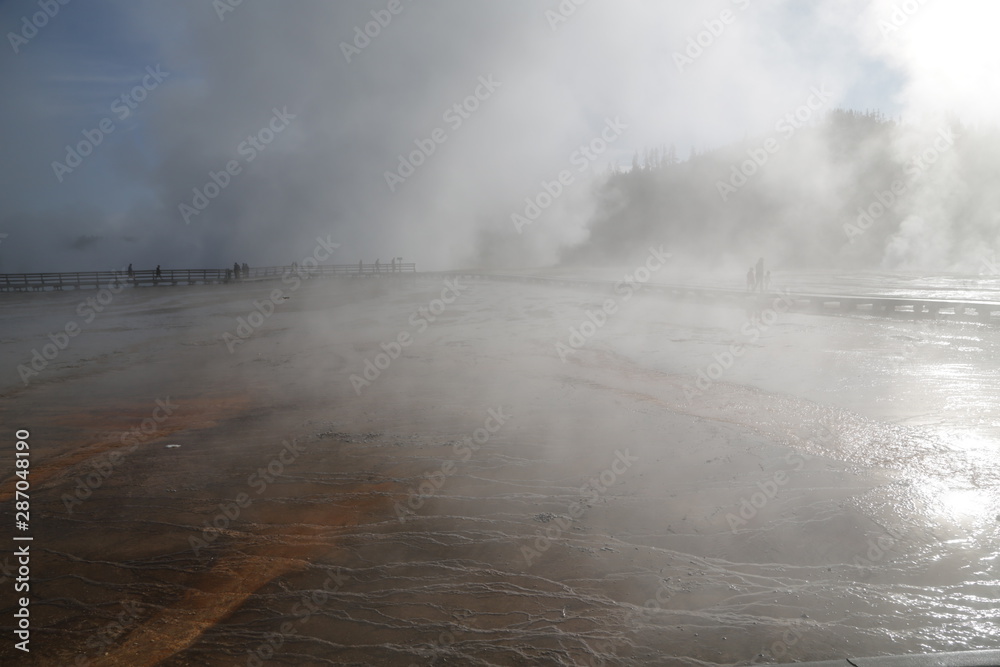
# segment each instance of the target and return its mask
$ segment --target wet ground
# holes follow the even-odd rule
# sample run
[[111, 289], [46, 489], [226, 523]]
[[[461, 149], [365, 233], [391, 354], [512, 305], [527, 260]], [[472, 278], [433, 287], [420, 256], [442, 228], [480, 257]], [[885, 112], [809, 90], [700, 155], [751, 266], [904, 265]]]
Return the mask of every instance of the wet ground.
[[[675, 305], [641, 294], [623, 299], [602, 326], [584, 327], [609, 296], [562, 288], [462, 281], [448, 291], [438, 278], [418, 280], [127, 290], [88, 323], [77, 312], [81, 294], [6, 295], [0, 356], [5, 368], [3, 424], [31, 431], [32, 636], [30, 657], [0, 644], [3, 664], [154, 665], [304, 665], [737, 664], [996, 647], [1000, 510], [1000, 432], [996, 396], [997, 331], [983, 325], [780, 314], [761, 323], [740, 311]], [[25, 386], [15, 370], [71, 319], [83, 330]], [[4, 525], [12, 525], [13, 458], [1, 467]], [[250, 315], [276, 286], [284, 290], [268, 317]], [[5, 619], [14, 611], [10, 577], [1, 600]], [[729, 364], [724, 352], [736, 343], [746, 346]]]

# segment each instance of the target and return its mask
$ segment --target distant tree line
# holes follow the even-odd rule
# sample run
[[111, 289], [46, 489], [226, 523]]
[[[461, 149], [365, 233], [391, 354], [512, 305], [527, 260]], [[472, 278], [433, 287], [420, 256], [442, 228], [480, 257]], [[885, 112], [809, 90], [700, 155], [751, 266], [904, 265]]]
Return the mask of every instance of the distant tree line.
[[[888, 118], [881, 111], [836, 109], [785, 140], [771, 135], [753, 136], [727, 146], [699, 152], [692, 148], [687, 159], [679, 159], [674, 144], [651, 146], [634, 154], [630, 169], [610, 168], [599, 188], [587, 241], [563, 251], [564, 264], [620, 261], [648, 243], [667, 243], [678, 252], [710, 261], [765, 253], [784, 266], [847, 268], [902, 268], [917, 266], [973, 266], [976, 253], [997, 241], [1000, 216], [1000, 131], [995, 127], [967, 127], [955, 119], [930, 127], [919, 127]], [[742, 185], [726, 198], [720, 197], [718, 184], [734, 177]], [[773, 149], [764, 165], [749, 164], [750, 157], [762, 155], [763, 145]]]

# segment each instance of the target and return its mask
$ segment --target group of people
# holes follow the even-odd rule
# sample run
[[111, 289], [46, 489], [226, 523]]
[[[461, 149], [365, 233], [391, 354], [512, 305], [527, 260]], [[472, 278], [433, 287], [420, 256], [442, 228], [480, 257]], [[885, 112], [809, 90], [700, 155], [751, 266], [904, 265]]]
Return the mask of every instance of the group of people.
[[753, 292], [758, 291], [763, 292], [769, 289], [770, 283], [770, 271], [764, 271], [764, 262], [763, 258], [759, 258], [755, 267], [750, 267], [747, 274], [747, 292]]
[[[241, 277], [245, 278], [249, 278], [249, 268], [248, 264], [244, 262], [242, 265], [238, 263], [234, 262], [232, 270], [232, 274], [238, 281]], [[227, 274], [229, 273], [229, 270], [227, 270]], [[227, 279], [229, 278], [228, 274]]]
[[[129, 281], [134, 281], [135, 277], [135, 273], [133, 269], [133, 265], [130, 263], [127, 268], [127, 276]], [[160, 265], [157, 265], [155, 272], [155, 279], [159, 280], [162, 278], [162, 274]], [[118, 273], [116, 270], [116, 275]]]
[[[394, 256], [391, 260], [388, 270], [390, 272], [396, 272], [397, 268], [396, 259]], [[381, 273], [382, 266], [380, 263], [380, 258], [377, 258], [374, 263], [375, 273]], [[359, 274], [363, 273], [363, 260], [359, 260]]]
[[[234, 279], [239, 280], [249, 278], [250, 272], [250, 266], [245, 262], [242, 264], [235, 261], [231, 269], [226, 268], [226, 280]], [[380, 264], [380, 259], [376, 259], [373, 265], [375, 273], [380, 273], [384, 270], [388, 272], [395, 272], [401, 269], [401, 264], [397, 264], [397, 258], [393, 257], [387, 268]], [[135, 280], [135, 274], [131, 262], [127, 269], [127, 276], [130, 282]], [[162, 278], [161, 265], [157, 265], [155, 272], [155, 278], [158, 280]], [[363, 260], [359, 260], [358, 266], [359, 270], [359, 274], [364, 272]], [[291, 266], [293, 271], [298, 271], [298, 262], [293, 262]]]

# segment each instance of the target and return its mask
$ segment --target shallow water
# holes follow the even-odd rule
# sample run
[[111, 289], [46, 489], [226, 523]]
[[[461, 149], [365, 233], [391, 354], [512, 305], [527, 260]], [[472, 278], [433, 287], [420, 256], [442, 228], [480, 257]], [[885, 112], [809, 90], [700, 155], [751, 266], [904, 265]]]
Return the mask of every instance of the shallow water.
[[[996, 647], [1000, 510], [1000, 467], [996, 329], [980, 324], [783, 314], [765, 327], [740, 310], [672, 304], [639, 291], [563, 361], [557, 349], [608, 295], [539, 285], [472, 283], [423, 330], [409, 318], [442, 293], [438, 278], [398, 284], [318, 283], [299, 290], [230, 354], [221, 339], [271, 286], [139, 291], [121, 296], [27, 388], [15, 377], [5, 383], [4, 421], [32, 428], [37, 557], [35, 664], [69, 664], [80, 654], [93, 664], [255, 665], [255, 655], [271, 664], [737, 664]], [[18, 295], [0, 307], [24, 315], [19, 325], [5, 329], [0, 354], [8, 369], [71, 315], [80, 295]], [[118, 442], [112, 436], [148, 418], [157, 398], [169, 395], [180, 407], [69, 514], [64, 498]], [[403, 331], [414, 341], [358, 393], [349, 380]], [[250, 476], [273, 465], [291, 437], [302, 450], [265, 484]], [[216, 518], [242, 492], [253, 501], [228, 522]], [[724, 369], [717, 356], [736, 343], [747, 348]], [[191, 540], [217, 535], [196, 551]]]

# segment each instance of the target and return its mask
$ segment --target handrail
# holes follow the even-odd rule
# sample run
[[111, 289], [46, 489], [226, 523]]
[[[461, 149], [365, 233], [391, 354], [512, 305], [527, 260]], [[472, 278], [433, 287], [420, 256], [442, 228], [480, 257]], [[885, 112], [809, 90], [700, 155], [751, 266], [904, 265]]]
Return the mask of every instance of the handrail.
[[0, 291], [23, 290], [28, 288], [43, 289], [49, 288], [60, 289], [65, 286], [78, 287], [86, 286], [142, 284], [169, 285], [180, 283], [248, 281], [279, 278], [291, 273], [312, 276], [377, 276], [416, 272], [416, 263], [374, 264], [361, 263], [334, 265], [297, 265], [251, 267], [245, 276], [241, 271], [238, 280], [233, 268], [211, 269], [141, 269], [130, 271], [122, 270], [73, 272], [40, 272], [9, 274], [0, 274]]

